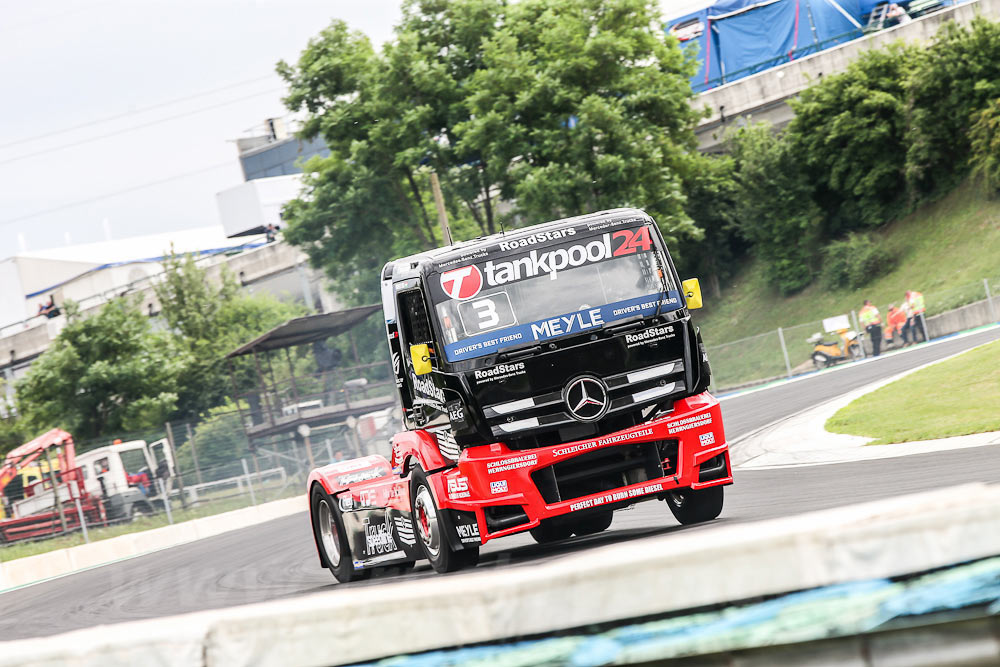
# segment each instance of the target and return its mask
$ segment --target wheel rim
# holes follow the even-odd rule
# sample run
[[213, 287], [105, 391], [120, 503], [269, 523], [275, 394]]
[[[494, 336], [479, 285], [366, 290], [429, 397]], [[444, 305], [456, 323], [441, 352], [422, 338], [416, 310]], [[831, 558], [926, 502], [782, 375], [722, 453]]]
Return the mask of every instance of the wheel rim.
[[675, 491], [669, 494], [670, 501], [674, 507], [678, 508], [682, 507], [685, 503], [685, 497], [683, 493]]
[[321, 500], [319, 504], [319, 525], [321, 540], [328, 560], [334, 568], [339, 565], [341, 557], [339, 541], [339, 536], [330, 506], [326, 500]]
[[438, 526], [435, 506], [429, 490], [426, 486], [421, 485], [416, 494], [414, 506], [417, 522], [418, 530], [422, 543], [427, 551], [432, 557], [437, 556], [440, 550], [440, 533]]

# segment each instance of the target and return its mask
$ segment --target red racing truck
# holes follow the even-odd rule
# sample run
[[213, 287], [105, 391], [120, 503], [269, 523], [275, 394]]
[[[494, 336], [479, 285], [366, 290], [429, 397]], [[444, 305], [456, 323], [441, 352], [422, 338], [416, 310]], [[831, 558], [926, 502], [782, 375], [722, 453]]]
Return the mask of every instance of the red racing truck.
[[600, 532], [611, 524], [613, 511], [644, 500], [663, 499], [680, 524], [716, 519], [723, 507], [723, 487], [733, 482], [719, 404], [708, 392], [710, 370], [702, 339], [688, 312], [702, 305], [697, 279], [681, 283], [655, 222], [639, 209], [620, 209], [552, 222], [441, 248], [388, 263], [381, 274], [385, 326], [406, 428], [392, 438], [391, 459], [376, 455], [314, 469], [308, 480], [312, 525], [321, 563], [341, 582], [363, 578], [380, 566], [408, 566], [425, 557], [439, 573], [477, 564], [480, 546], [493, 539], [527, 531], [540, 543]]

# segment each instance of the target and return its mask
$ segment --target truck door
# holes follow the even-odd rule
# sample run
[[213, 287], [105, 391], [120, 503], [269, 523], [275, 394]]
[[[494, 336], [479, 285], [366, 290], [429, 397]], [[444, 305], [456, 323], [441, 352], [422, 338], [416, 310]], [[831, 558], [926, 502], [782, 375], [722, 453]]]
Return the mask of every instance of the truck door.
[[432, 371], [437, 368], [435, 342], [423, 292], [416, 280], [407, 280], [396, 284], [396, 295], [397, 317], [399, 328], [401, 360], [406, 376], [405, 382], [417, 422], [424, 423], [438, 412], [444, 412], [445, 397], [435, 373], [415, 368], [413, 353], [425, 345]]
[[168, 441], [164, 438], [148, 445], [149, 454], [151, 469], [157, 477], [171, 477], [175, 476], [175, 463], [172, 456]]

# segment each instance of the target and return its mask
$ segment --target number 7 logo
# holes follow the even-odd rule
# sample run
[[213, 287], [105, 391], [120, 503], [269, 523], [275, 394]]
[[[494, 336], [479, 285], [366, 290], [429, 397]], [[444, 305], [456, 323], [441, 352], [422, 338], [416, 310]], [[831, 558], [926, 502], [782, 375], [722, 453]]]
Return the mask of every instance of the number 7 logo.
[[475, 296], [481, 291], [483, 284], [482, 274], [476, 265], [471, 265], [441, 273], [440, 278], [442, 290], [452, 299], [466, 300]]

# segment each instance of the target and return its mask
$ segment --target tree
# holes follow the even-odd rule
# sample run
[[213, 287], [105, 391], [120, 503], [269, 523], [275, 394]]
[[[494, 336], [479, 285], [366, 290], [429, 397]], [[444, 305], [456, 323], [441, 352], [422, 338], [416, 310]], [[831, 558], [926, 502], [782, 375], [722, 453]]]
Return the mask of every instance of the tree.
[[1000, 188], [1000, 99], [996, 99], [983, 110], [974, 115], [972, 127], [970, 132], [971, 152], [970, 163], [972, 167], [974, 176], [978, 178], [989, 193], [994, 195]]
[[390, 256], [407, 254], [441, 245], [432, 206], [428, 167], [437, 171], [451, 209], [453, 231], [458, 239], [496, 231], [492, 181], [481, 161], [460, 151], [453, 127], [469, 115], [463, 104], [463, 90], [477, 63], [477, 44], [497, 21], [503, 2], [485, 0], [428, 0], [406, 2], [395, 39], [377, 55], [366, 38], [338, 20], [309, 43], [295, 67], [281, 61], [277, 69], [289, 84], [288, 108], [309, 113], [301, 133], [308, 137], [323, 136], [331, 155], [307, 162], [304, 195], [288, 205], [286, 239], [307, 251], [314, 265], [325, 269], [341, 295], [351, 303], [369, 303], [378, 296], [377, 272]]
[[813, 189], [789, 142], [773, 133], [769, 125], [759, 124], [739, 130], [731, 139], [733, 156], [738, 166], [737, 177], [736, 211], [740, 231], [753, 245], [755, 252], [765, 263], [769, 279], [781, 294], [790, 294], [807, 286], [813, 278], [812, 268], [821, 222], [821, 212], [813, 200]]
[[864, 52], [841, 73], [824, 77], [789, 102], [796, 115], [786, 133], [816, 186], [816, 201], [825, 214], [825, 235], [838, 235], [851, 230], [875, 227], [893, 218], [904, 207], [906, 200], [905, 164], [907, 148], [905, 137], [907, 132], [905, 78], [912, 69], [918, 48], [893, 43], [886, 48]]
[[459, 126], [460, 146], [498, 168], [495, 174], [503, 197], [516, 202], [518, 210], [530, 223], [617, 206], [639, 206], [656, 216], [666, 236], [675, 238], [698, 233], [684, 209], [681, 175], [686, 152], [695, 149], [693, 127], [698, 115], [689, 104], [692, 95], [688, 81], [693, 65], [673, 38], [664, 33], [657, 3], [649, 0], [527, 0], [509, 4], [503, 25], [483, 39], [483, 66], [472, 75], [467, 94], [472, 118]]
[[18, 401], [30, 426], [38, 430], [59, 426], [80, 439], [94, 438], [162, 423], [177, 405], [181, 373], [187, 362], [187, 352], [177, 347], [169, 334], [152, 331], [147, 317], [140, 311], [138, 301], [120, 297], [106, 304], [93, 317], [80, 317], [72, 303], [66, 306], [69, 322], [16, 388]]
[[174, 346], [184, 351], [181, 378], [178, 384], [177, 417], [192, 417], [224, 402], [231, 391], [225, 355], [253, 338], [293, 317], [303, 314], [303, 310], [295, 305], [283, 303], [268, 295], [252, 295], [242, 291], [229, 273], [224, 272], [219, 280], [210, 279], [205, 270], [196, 264], [192, 255], [180, 256], [172, 254], [164, 261], [165, 271], [161, 280], [153, 286], [161, 307], [161, 314], [173, 336]]
[[679, 173], [685, 152], [694, 147], [689, 64], [675, 41], [664, 34], [653, 0], [525, 0], [513, 4], [498, 0], [408, 0], [394, 39], [377, 53], [365, 37], [337, 21], [311, 41], [294, 66], [281, 62], [277, 69], [289, 84], [288, 108], [307, 113], [302, 136], [323, 136], [331, 155], [307, 162], [303, 195], [285, 208], [287, 240], [303, 248], [350, 303], [370, 302], [378, 296], [378, 271], [387, 259], [440, 245], [430, 198], [427, 167], [440, 176], [457, 239], [498, 231], [497, 199], [515, 202], [522, 217], [509, 217], [508, 223], [530, 222], [620, 205], [643, 206], [659, 217], [667, 235], [697, 234], [685, 211]]
[[967, 27], [948, 22], [942, 27], [933, 45], [919, 52], [915, 66], [907, 80], [909, 142], [906, 160], [907, 181], [914, 196], [918, 198], [942, 194], [955, 185], [968, 173], [969, 133], [975, 114], [1000, 96], [1000, 24], [978, 17]]
[[684, 187], [687, 202], [686, 207], [687, 213], [704, 234], [702, 238], [689, 237], [680, 241], [673, 253], [679, 272], [685, 276], [698, 276], [707, 279], [708, 295], [721, 296], [721, 283], [736, 273], [739, 258], [746, 254], [747, 244], [741, 235], [737, 219], [736, 200], [737, 196], [736, 163], [730, 156], [703, 156], [696, 153], [689, 156], [693, 163], [686, 171]]

